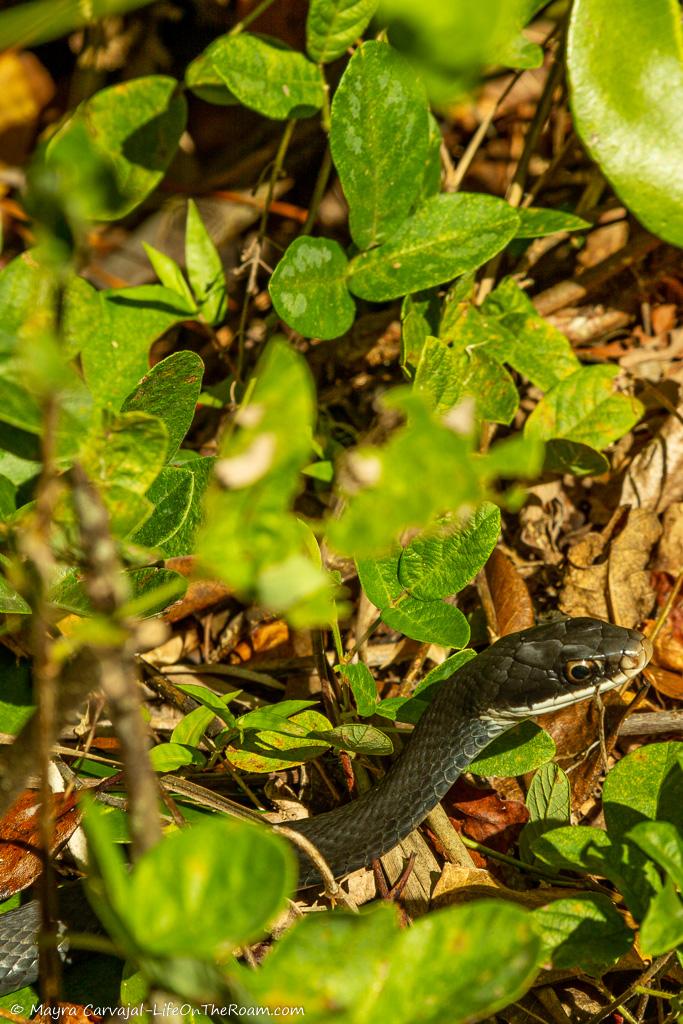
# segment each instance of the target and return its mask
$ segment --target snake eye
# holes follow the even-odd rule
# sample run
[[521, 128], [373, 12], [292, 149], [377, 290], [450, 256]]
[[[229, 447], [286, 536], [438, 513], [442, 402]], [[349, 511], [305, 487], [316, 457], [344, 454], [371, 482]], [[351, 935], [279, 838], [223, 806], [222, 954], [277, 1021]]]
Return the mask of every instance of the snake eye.
[[597, 667], [596, 662], [589, 660], [568, 661], [565, 666], [565, 675], [568, 680], [573, 683], [579, 683], [588, 681], [593, 675]]

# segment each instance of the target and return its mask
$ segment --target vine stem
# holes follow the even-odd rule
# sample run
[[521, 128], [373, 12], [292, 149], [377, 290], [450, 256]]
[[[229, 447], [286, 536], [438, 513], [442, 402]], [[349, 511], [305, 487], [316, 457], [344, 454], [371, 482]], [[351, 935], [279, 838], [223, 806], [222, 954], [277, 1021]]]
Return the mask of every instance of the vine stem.
[[246, 324], [250, 299], [256, 288], [255, 280], [261, 260], [261, 254], [265, 237], [268, 218], [276, 184], [282, 170], [285, 156], [291, 141], [296, 123], [296, 119], [290, 118], [287, 123], [278, 146], [271, 171], [267, 191], [256, 240], [249, 256], [252, 266], [246, 286], [238, 330], [238, 354], [236, 376], [238, 380], [242, 379], [244, 367]]
[[247, 15], [242, 19], [228, 32], [228, 36], [237, 36], [242, 32], [273, 4], [276, 0], [262, 0], [262, 2], [255, 7], [254, 10]]

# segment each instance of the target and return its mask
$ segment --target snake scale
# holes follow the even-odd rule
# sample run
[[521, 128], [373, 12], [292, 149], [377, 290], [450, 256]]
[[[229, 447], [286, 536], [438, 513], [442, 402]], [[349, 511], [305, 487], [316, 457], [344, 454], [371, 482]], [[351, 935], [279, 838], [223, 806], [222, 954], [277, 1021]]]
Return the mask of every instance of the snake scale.
[[[503, 637], [444, 681], [421, 718], [405, 748], [381, 782], [357, 800], [319, 816], [286, 824], [312, 841], [337, 877], [366, 864], [391, 849], [422, 822], [472, 760], [496, 737], [520, 721], [582, 701], [627, 682], [646, 665], [653, 651], [650, 642], [637, 631], [582, 617], [558, 620]], [[38, 907], [36, 901], [0, 915], [0, 995], [34, 982], [37, 976], [37, 949]], [[300, 855], [300, 886], [319, 880], [317, 871], [308, 859]], [[84, 930], [83, 918], [78, 922], [77, 906], [64, 909], [64, 928]], [[65, 939], [60, 950], [66, 958], [68, 945]]]

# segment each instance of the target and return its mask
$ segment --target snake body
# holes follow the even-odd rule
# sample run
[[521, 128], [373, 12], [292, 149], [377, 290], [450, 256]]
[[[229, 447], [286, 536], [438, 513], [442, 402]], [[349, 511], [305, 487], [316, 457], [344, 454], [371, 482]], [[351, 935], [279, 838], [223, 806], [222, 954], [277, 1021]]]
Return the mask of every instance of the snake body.
[[[316, 817], [286, 824], [312, 841], [337, 877], [366, 864], [390, 850], [422, 822], [472, 760], [498, 735], [523, 720], [582, 701], [620, 685], [640, 671], [652, 655], [651, 643], [638, 632], [589, 618], [576, 618], [556, 621], [503, 637], [444, 681], [420, 719], [406, 747], [382, 781], [358, 800]], [[39, 917], [35, 901], [0, 916], [0, 995], [36, 981], [37, 973], [36, 933]], [[319, 880], [318, 872], [308, 859], [300, 855], [300, 886]], [[63, 956], [69, 955], [66, 940], [60, 949]]]

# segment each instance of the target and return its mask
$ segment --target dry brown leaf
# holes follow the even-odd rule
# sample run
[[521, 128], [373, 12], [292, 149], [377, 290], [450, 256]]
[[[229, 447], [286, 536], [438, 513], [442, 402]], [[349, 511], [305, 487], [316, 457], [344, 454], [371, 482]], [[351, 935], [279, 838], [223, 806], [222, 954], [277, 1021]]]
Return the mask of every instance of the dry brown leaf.
[[197, 580], [191, 578], [195, 568], [195, 562], [193, 556], [182, 556], [169, 559], [165, 562], [165, 567], [191, 579], [184, 597], [170, 606], [163, 614], [163, 618], [166, 622], [175, 623], [190, 615], [197, 615], [231, 596], [233, 592], [229, 587], [222, 583], [212, 580]]
[[541, 554], [546, 565], [559, 565], [564, 557], [558, 546], [558, 541], [565, 530], [567, 523], [571, 526], [580, 525], [576, 521], [579, 515], [569, 499], [560, 480], [553, 480], [528, 489], [528, 501], [519, 514], [521, 529], [521, 538], [525, 545]]
[[670, 331], [676, 326], [677, 314], [677, 305], [673, 303], [668, 303], [657, 306], [653, 308], [651, 316], [652, 324], [652, 330], [655, 335], [663, 334]]
[[673, 503], [683, 500], [683, 405], [677, 409], [677, 415], [669, 416], [656, 436], [634, 459], [623, 481], [620, 504], [646, 509], [660, 513], [664, 511]]
[[667, 572], [676, 577], [683, 567], [683, 502], [674, 502], [665, 511], [662, 522], [662, 535], [657, 550], [655, 568], [661, 571]]
[[[13, 804], [0, 823], [0, 902], [30, 886], [42, 871], [42, 857], [39, 834], [39, 805], [38, 792], [27, 789]], [[62, 794], [54, 794], [55, 826], [53, 852], [61, 848], [69, 839], [78, 826], [80, 817], [75, 801], [75, 796], [66, 797]]]
[[432, 896], [432, 906], [436, 908], [470, 901], [491, 896], [515, 902], [531, 909], [541, 906], [560, 898], [576, 896], [576, 890], [564, 888], [548, 888], [533, 890], [514, 890], [507, 887], [494, 878], [485, 868], [469, 868], [454, 864], [446, 863], [434, 888]]
[[261, 623], [254, 627], [251, 633], [251, 640], [254, 651], [259, 653], [271, 650], [288, 642], [290, 634], [288, 626], [284, 620], [277, 620], [273, 621]]
[[644, 672], [645, 677], [652, 686], [660, 693], [678, 700], [683, 700], [683, 676], [651, 664]]
[[561, 610], [570, 616], [586, 615], [614, 621], [622, 626], [633, 627], [651, 611], [654, 601], [654, 591], [646, 568], [652, 548], [661, 534], [661, 527], [655, 514], [640, 508], [628, 511], [620, 509], [601, 534], [591, 533], [570, 548], [568, 555], [568, 565], [559, 603]]
[[485, 566], [486, 578], [496, 614], [498, 636], [502, 636], [534, 626], [534, 615], [532, 602], [526, 585], [513, 563], [500, 549], [496, 547], [491, 554]]
[[654, 641], [654, 662], [660, 668], [670, 670], [674, 672], [683, 672], [683, 641], [675, 629], [670, 620], [667, 620]]

